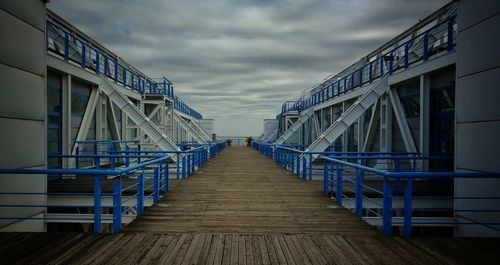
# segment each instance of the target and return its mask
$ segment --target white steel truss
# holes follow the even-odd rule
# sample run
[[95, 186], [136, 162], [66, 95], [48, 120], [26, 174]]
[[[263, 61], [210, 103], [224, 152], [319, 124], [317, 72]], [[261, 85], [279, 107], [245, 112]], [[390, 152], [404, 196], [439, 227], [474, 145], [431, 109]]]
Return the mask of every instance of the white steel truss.
[[308, 108], [300, 113], [300, 115], [296, 122], [289, 128], [275, 141], [275, 144], [282, 144], [290, 138], [295, 132], [301, 128], [303, 124], [313, 116], [314, 112], [313, 108]]

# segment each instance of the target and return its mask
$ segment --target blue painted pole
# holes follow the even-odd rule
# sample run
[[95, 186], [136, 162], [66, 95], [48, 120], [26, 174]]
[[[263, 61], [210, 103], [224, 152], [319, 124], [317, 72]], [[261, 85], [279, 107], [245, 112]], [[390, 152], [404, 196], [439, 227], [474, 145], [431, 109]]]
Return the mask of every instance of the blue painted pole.
[[186, 156], [183, 156], [182, 159], [182, 177], [183, 179], [186, 178]]
[[94, 233], [98, 234], [101, 233], [101, 192], [100, 181], [99, 176], [94, 176], [94, 227]]
[[451, 52], [453, 49], [453, 31], [454, 17], [453, 17], [449, 19], [448, 24], [447, 44], [447, 48], [448, 52]]
[[178, 152], [176, 155], [177, 159], [176, 160], [176, 175], [177, 179], [180, 179], [180, 165], [181, 161], [180, 160], [180, 156]]
[[169, 190], [169, 174], [170, 174], [169, 169], [169, 165], [168, 161], [165, 165], [164, 182], [164, 191], [166, 194]]
[[121, 203], [121, 195], [122, 185], [121, 178], [120, 176], [118, 180], [115, 184], [113, 188], [113, 221], [112, 230], [113, 234], [114, 234], [118, 233], [121, 229], [122, 222]]
[[153, 172], [153, 202], [155, 203], [159, 200], [160, 194], [160, 182], [159, 184], [160, 179], [159, 176], [159, 172], [158, 168], [155, 168]]
[[312, 180], [312, 171], [313, 167], [312, 154], [309, 154], [309, 180]]
[[383, 192], [383, 214], [382, 218], [383, 224], [383, 232], [388, 236], [392, 236], [392, 191], [387, 179], [385, 177], [384, 181]]
[[64, 61], [68, 62], [67, 61], [69, 60], [69, 35], [66, 31], [65, 33], [64, 38]]
[[355, 198], [355, 213], [358, 218], [361, 218], [362, 216], [362, 211], [363, 191], [363, 181], [361, 173], [359, 169], [356, 169], [356, 182], [355, 191], [356, 189]]
[[409, 178], [410, 179], [407, 179], [404, 197], [404, 235], [408, 237], [411, 236], [412, 232], [412, 193], [413, 179]]
[[144, 168], [142, 172], [138, 177], [137, 180], [137, 215], [141, 215], [143, 213], [144, 207]]
[[118, 81], [118, 63], [116, 60], [114, 63], [114, 83], [116, 84]]
[[369, 83], [372, 83], [373, 79], [373, 72], [372, 70], [373, 66], [373, 62], [370, 62], [369, 67]]
[[307, 163], [305, 155], [302, 158], [302, 179], [305, 180], [306, 180], [307, 168]]
[[409, 45], [407, 42], [405, 45], [404, 62], [404, 68], [407, 69], [408, 69], [409, 65]]
[[81, 67], [83, 70], [86, 66], [86, 48], [85, 44], [81, 43], [82, 44], [81, 53], [81, 60], [80, 65], [81, 63]]
[[96, 75], [99, 75], [100, 73], [100, 55], [98, 51], [96, 50], [95, 49], [96, 53], [96, 62], [95, 71]]
[[423, 52], [423, 60], [426, 61], [428, 60], [428, 52], [429, 40], [428, 36], [429, 32], [426, 32], [424, 35]]

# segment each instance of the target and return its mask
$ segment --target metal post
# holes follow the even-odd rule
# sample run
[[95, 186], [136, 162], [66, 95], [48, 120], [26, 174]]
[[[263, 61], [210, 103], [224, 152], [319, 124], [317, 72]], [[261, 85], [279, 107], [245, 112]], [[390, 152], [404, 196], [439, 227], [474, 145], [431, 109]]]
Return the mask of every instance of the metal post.
[[144, 167], [142, 171], [142, 172], [137, 179], [137, 214], [138, 216], [142, 214], [144, 209]]
[[66, 61], [66, 63], [69, 59], [69, 35], [66, 31], [64, 34], [64, 61]]
[[153, 202], [155, 203], [159, 200], [160, 194], [160, 183], [159, 172], [158, 168], [155, 168], [153, 172]]
[[165, 165], [164, 182], [164, 191], [166, 194], [169, 190], [169, 173], [170, 175], [169, 168], [169, 164], [167, 161]]
[[114, 66], [115, 69], [114, 70], [114, 83], [116, 84], [118, 81], [118, 63], [116, 60], [114, 63], [115, 68]]
[[454, 17], [451, 17], [448, 22], [448, 26], [447, 43], [447, 48], [448, 52], [451, 52], [453, 49], [453, 29]]
[[182, 159], [182, 178], [185, 178], [186, 176], [186, 156], [183, 156]]
[[100, 55], [98, 51], [96, 50], [95, 49], [96, 55], [96, 62], [95, 71], [96, 75], [99, 75], [100, 73]]
[[82, 69], [84, 69], [86, 66], [86, 47], [84, 43], [82, 41], [81, 44], [82, 45], [81, 52], [81, 60], [80, 64]]
[[369, 83], [372, 83], [373, 79], [373, 75], [372, 70], [373, 66], [373, 62], [370, 62], [369, 67]]
[[119, 232], [121, 228], [122, 223], [121, 202], [121, 191], [122, 189], [121, 176], [120, 176], [115, 184], [113, 188], [113, 220], [112, 231], [114, 234]]
[[382, 218], [383, 224], [383, 231], [387, 236], [391, 236], [392, 234], [392, 191], [387, 178], [384, 178], [383, 195], [383, 214]]
[[180, 163], [181, 163], [179, 159], [180, 157], [179, 153], [177, 153], [176, 156], [177, 157], [176, 162], [176, 178], [179, 179], [180, 179]]
[[100, 181], [99, 176], [94, 176], [94, 227], [94, 233], [98, 234], [99, 233], [101, 232], [101, 192]]
[[361, 218], [362, 216], [362, 212], [363, 192], [363, 179], [361, 174], [361, 170], [357, 169], [356, 170], [356, 184], [355, 188], [356, 192], [355, 197], [355, 213], [358, 218]]
[[408, 178], [410, 179], [407, 179], [404, 197], [404, 235], [408, 237], [411, 236], [412, 232], [412, 193], [413, 179]]
[[404, 62], [404, 68], [407, 69], [408, 69], [409, 65], [409, 45], [407, 42], [405, 45]]
[[423, 60], [426, 61], [428, 60], [428, 46], [429, 42], [428, 39], [429, 31], [427, 31], [424, 35], [423, 52]]
[[302, 179], [305, 180], [306, 180], [307, 168], [307, 163], [305, 155], [303, 155], [302, 160]]
[[312, 166], [313, 168], [312, 154], [309, 154], [309, 180], [312, 180]]

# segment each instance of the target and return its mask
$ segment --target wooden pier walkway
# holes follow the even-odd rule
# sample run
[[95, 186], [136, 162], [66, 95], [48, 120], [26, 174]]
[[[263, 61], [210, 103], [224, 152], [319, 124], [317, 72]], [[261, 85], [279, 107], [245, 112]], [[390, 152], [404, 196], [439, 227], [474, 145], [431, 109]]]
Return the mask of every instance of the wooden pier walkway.
[[321, 264], [500, 264], [499, 240], [495, 239], [403, 238], [384, 236], [381, 232], [356, 218], [350, 211], [336, 207], [333, 200], [325, 197], [321, 192], [321, 183], [317, 181], [305, 182], [281, 168], [271, 160], [248, 147], [229, 147], [187, 180], [173, 181], [171, 192], [156, 205], [146, 209], [143, 215], [116, 235], [102, 235], [67, 233], [0, 233], [0, 264]]

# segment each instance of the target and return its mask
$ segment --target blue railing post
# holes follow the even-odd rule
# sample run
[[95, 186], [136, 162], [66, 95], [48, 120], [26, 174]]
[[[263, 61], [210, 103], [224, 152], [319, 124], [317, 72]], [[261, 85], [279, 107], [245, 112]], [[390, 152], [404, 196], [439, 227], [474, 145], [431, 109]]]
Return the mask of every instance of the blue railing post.
[[356, 190], [355, 197], [355, 215], [359, 218], [363, 217], [362, 216], [363, 190], [363, 177], [361, 171], [362, 170], [356, 169], [356, 179], [355, 192]]
[[384, 56], [380, 57], [380, 76], [381, 78], [384, 74], [384, 57], [382, 57]]
[[383, 195], [383, 214], [382, 218], [383, 224], [383, 231], [387, 236], [391, 236], [392, 234], [392, 191], [387, 178], [384, 178]]
[[372, 70], [373, 66], [373, 62], [370, 62], [369, 67], [369, 78], [368, 76], [369, 80], [369, 83], [372, 83], [373, 79], [373, 75], [372, 71], [373, 72]]
[[186, 156], [183, 156], [182, 159], [182, 178], [185, 178], [186, 176]]
[[447, 48], [448, 52], [451, 52], [453, 49], [453, 31], [454, 17], [451, 17], [448, 22], [448, 26], [447, 43]]
[[180, 159], [180, 155], [178, 152], [176, 155], [177, 159], [176, 160], [176, 178], [179, 179], [180, 179], [180, 163], [181, 163]]
[[113, 188], [113, 220], [112, 231], [114, 234], [119, 232], [121, 228], [122, 223], [121, 202], [121, 193], [122, 187], [121, 176], [120, 176], [115, 184]]
[[305, 180], [306, 180], [307, 170], [307, 161], [305, 153], [302, 158], [302, 179]]
[[392, 51], [389, 56], [389, 67], [388, 74], [391, 75], [392, 75], [393, 71], [393, 66], [394, 54]]
[[64, 61], [66, 61], [66, 63], [69, 59], [69, 35], [66, 31], [64, 34]]
[[309, 154], [309, 180], [312, 180], [312, 173], [313, 175], [312, 171], [313, 167], [312, 154]]
[[83, 70], [86, 66], [86, 46], [82, 41], [81, 43], [82, 46], [81, 51], [81, 60], [80, 65]]
[[118, 81], [118, 62], [116, 61], [114, 61], [114, 83], [116, 84]]
[[125, 67], [123, 67], [122, 77], [122, 81], [123, 87], [126, 87], [126, 73], [127, 71]]
[[362, 87], [363, 83], [363, 68], [364, 70], [363, 65], [361, 68], [360, 66], [359, 74], [360, 72], [359, 76], [360, 80], [359, 87]]
[[99, 75], [100, 73], [100, 55], [98, 51], [96, 50], [95, 49], [96, 55], [96, 60], [95, 58], [96, 63], [95, 70], [96, 75]]
[[159, 172], [158, 168], [155, 168], [153, 172], [153, 202], [155, 203], [159, 200], [160, 196], [160, 183]]
[[429, 31], [428, 31], [424, 34], [423, 47], [423, 60], [426, 61], [428, 60], [428, 51], [429, 41], [428, 34], [429, 36]]
[[407, 69], [408, 69], [409, 65], [409, 44], [407, 43], [405, 44], [404, 61], [404, 68]]
[[298, 152], [296, 155], [296, 173], [294, 173], [298, 176], [300, 176], [300, 155]]
[[404, 197], [404, 235], [408, 237], [411, 236], [412, 232], [412, 193], [413, 179], [409, 178], [408, 178], [406, 182], [406, 185]]
[[165, 193], [167, 193], [169, 189], [169, 173], [170, 175], [169, 169], [169, 165], [168, 160], [165, 164], [164, 180], [163, 187]]
[[137, 180], [137, 215], [141, 215], [143, 213], [144, 207], [144, 168], [142, 172], [138, 177]]
[[94, 221], [94, 233], [99, 234], [97, 233], [101, 233], [101, 192], [100, 181], [99, 176], [94, 176]]
[[342, 170], [339, 165], [338, 167], [337, 165], [336, 172], [336, 178], [337, 176], [336, 185], [336, 201], [339, 206], [342, 206], [342, 196], [343, 182], [342, 178], [343, 178], [342, 174]]

